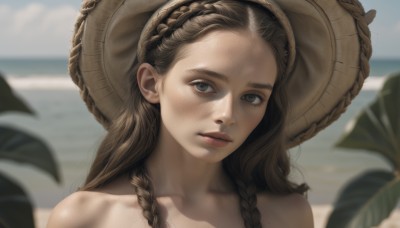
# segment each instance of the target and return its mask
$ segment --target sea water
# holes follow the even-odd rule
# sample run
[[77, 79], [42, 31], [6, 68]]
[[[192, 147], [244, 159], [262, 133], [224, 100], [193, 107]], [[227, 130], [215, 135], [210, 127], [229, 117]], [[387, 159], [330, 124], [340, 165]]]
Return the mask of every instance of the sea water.
[[[14, 127], [36, 135], [47, 142], [59, 164], [62, 182], [59, 186], [49, 176], [29, 165], [0, 160], [0, 172], [18, 181], [26, 190], [37, 207], [52, 207], [64, 197], [75, 191], [82, 183], [98, 146], [105, 134], [105, 130], [93, 118], [80, 98], [79, 91], [69, 78], [67, 74], [67, 59], [60, 58], [58, 59], [0, 59], [0, 70], [15, 91], [17, 95], [26, 101], [35, 112], [35, 116], [15, 113], [6, 113], [0, 116], [0, 124]], [[386, 76], [394, 72], [400, 71], [400, 60], [377, 59], [371, 61], [371, 76], [367, 80], [363, 89], [348, 108], [347, 112], [342, 115], [340, 119], [321, 132], [317, 136], [298, 147], [291, 149], [290, 153], [294, 166], [294, 178], [299, 182], [305, 181], [312, 187], [308, 197], [312, 204], [329, 204], [334, 201], [339, 191], [348, 180], [368, 169], [390, 169], [389, 165], [381, 158], [371, 153], [355, 150], [351, 151], [335, 148], [334, 144], [339, 138], [349, 120], [374, 99]]]

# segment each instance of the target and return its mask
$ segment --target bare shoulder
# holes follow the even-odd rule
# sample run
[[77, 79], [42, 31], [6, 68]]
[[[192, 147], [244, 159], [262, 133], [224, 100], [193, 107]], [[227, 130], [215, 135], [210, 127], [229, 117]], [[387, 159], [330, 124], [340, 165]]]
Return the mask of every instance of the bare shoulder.
[[60, 202], [53, 210], [49, 219], [47, 228], [88, 228], [123, 227], [131, 226], [138, 227], [143, 227], [144, 219], [143, 221], [142, 210], [138, 203], [136, 195], [133, 194], [133, 189], [131, 185], [128, 176], [124, 175], [114, 180], [108, 184], [93, 191], [79, 191], [72, 194]]
[[294, 193], [287, 195], [273, 195], [264, 193], [257, 195], [258, 203], [258, 207], [262, 216], [262, 220], [263, 224], [273, 224], [272, 227], [285, 227], [308, 228], [314, 228], [312, 211], [310, 205], [305, 197], [299, 194]]
[[107, 208], [107, 200], [104, 194], [97, 192], [79, 191], [74, 193], [67, 197], [63, 200], [55, 207], [51, 213], [48, 223], [47, 228], [71, 228], [90, 227], [94, 227], [94, 223], [101, 214], [104, 213]]

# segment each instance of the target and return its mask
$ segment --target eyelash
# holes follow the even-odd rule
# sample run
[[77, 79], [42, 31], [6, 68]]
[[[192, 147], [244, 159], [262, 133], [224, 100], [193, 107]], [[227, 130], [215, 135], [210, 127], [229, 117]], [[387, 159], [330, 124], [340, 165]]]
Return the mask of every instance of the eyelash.
[[[255, 106], [261, 105], [263, 103], [264, 99], [260, 96], [256, 94], [246, 94], [242, 96], [241, 99]], [[245, 99], [245, 96], [250, 96], [248, 95], [253, 96], [254, 96], [259, 100], [255, 105], [253, 102], [249, 102], [249, 101]]]
[[[215, 90], [211, 83], [204, 81], [200, 81], [198, 80], [191, 83], [191, 84], [196, 92], [202, 95], [209, 95], [207, 94], [215, 93]], [[262, 104], [264, 100], [262, 96], [255, 94], [246, 94], [242, 96], [241, 99], [242, 100], [252, 105], [257, 106]], [[253, 96], [257, 99], [258, 99], [257, 103], [254, 103], [246, 99], [246, 96]], [[208, 86], [206, 90], [200, 90], [198, 86], [200, 85], [204, 85]], [[212, 91], [205, 91], [209, 88], [211, 88]]]
[[[204, 94], [214, 93], [215, 91], [214, 87], [209, 83], [205, 81], [200, 81], [198, 80], [191, 83], [191, 84], [195, 90], [195, 91], [199, 93]], [[199, 89], [198, 86], [200, 85], [204, 85], [209, 86], [207, 87], [212, 89], [212, 91], [211, 92], [207, 92]]]

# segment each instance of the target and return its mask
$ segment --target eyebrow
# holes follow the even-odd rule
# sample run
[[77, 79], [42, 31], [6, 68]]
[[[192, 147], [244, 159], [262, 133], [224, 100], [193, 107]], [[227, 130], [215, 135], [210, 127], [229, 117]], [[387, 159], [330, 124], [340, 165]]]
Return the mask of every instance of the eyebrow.
[[[204, 75], [215, 77], [223, 81], [228, 82], [228, 77], [224, 75], [208, 69], [202, 68], [195, 68], [197, 69], [192, 69], [188, 71]], [[249, 82], [247, 85], [247, 86], [259, 89], [264, 89], [271, 90], [272, 92], [273, 87], [274, 86], [268, 83], [266, 84], [261, 83]]]

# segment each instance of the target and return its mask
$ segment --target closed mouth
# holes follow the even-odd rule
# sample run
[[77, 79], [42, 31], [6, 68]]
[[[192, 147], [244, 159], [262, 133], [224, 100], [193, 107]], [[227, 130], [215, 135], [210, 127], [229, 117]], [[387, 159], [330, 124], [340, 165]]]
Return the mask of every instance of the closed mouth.
[[227, 134], [219, 132], [215, 132], [211, 133], [201, 133], [200, 135], [204, 137], [209, 137], [214, 139], [221, 140], [227, 142], [231, 142], [233, 141]]

